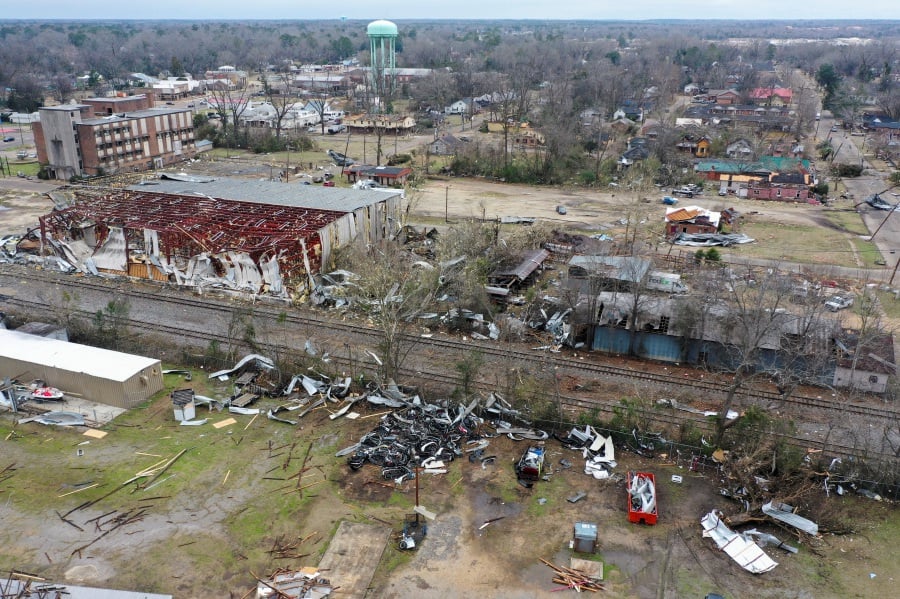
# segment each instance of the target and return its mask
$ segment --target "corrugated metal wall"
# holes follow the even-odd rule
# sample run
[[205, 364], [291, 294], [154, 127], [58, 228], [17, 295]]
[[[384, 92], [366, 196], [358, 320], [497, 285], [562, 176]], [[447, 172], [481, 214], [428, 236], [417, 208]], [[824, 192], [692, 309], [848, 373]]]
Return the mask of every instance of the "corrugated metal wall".
[[74, 372], [0, 356], [0, 377], [8, 376], [26, 384], [35, 379], [42, 379], [48, 384], [66, 392], [77, 394], [91, 401], [122, 408], [135, 407], [163, 388], [163, 378], [159, 362], [134, 374], [123, 383], [78, 372]]

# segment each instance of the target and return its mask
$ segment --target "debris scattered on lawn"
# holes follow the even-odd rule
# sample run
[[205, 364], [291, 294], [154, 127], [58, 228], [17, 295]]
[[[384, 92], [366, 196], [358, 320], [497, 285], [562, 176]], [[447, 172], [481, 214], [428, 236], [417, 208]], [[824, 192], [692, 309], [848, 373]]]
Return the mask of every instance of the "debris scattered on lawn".
[[755, 543], [749, 538], [728, 528], [721, 518], [721, 514], [717, 510], [713, 510], [703, 517], [700, 522], [703, 529], [703, 537], [712, 538], [716, 545], [747, 571], [755, 574], [767, 572], [779, 565], [773, 560]]
[[789, 552], [795, 554], [798, 552], [798, 548], [785, 544], [773, 535], [766, 533], [757, 531], [756, 529], [751, 529], [744, 531], [744, 535], [755, 538], [758, 545], [764, 546], [771, 545]]
[[818, 535], [818, 524], [794, 513], [795, 508], [787, 504], [770, 501], [763, 505], [761, 509], [766, 515], [807, 533], [811, 535]]
[[553, 589], [553, 591], [568, 589], [576, 590], [576, 592], [586, 591], [595, 592], [604, 590], [602, 579], [598, 579], [580, 570], [556, 565], [542, 558], [539, 560], [554, 571], [553, 582], [564, 586], [558, 589]]
[[484, 522], [478, 529], [478, 530], [482, 530], [489, 526], [491, 524], [497, 521], [501, 520], [505, 518], [505, 516], [501, 516], [499, 517], [498, 517], [486, 520]]
[[67, 411], [51, 411], [40, 415], [19, 420], [18, 423], [23, 424], [30, 422], [35, 422], [46, 425], [65, 426], [86, 426], [85, 418], [80, 414]]
[[222, 381], [226, 381], [232, 375], [243, 370], [246, 366], [251, 365], [257, 370], [274, 370], [276, 367], [274, 361], [264, 356], [257, 354], [249, 354], [243, 358], [231, 368], [218, 371], [209, 374], [207, 378], [214, 379], [218, 379]]
[[298, 570], [278, 569], [265, 579], [260, 578], [251, 573], [257, 581], [257, 599], [265, 599], [271, 597], [275, 599], [291, 599], [322, 598], [330, 596], [338, 587], [333, 587], [330, 581], [322, 577], [318, 569], [310, 567], [305, 567]]

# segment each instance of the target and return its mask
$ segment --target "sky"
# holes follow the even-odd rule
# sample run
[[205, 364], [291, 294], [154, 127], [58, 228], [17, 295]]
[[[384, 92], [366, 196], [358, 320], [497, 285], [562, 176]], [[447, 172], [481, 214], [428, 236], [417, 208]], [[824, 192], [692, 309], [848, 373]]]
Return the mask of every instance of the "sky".
[[452, 2], [429, 2], [425, 0], [349, 0], [310, 2], [291, 0], [151, 0], [133, 3], [110, 0], [43, 0], [36, 2], [4, 1], [5, 7], [0, 8], [0, 19], [222, 19], [330, 20], [344, 17], [355, 20], [394, 19], [528, 19], [553, 20], [728, 19], [753, 20], [861, 19], [900, 20], [900, 2], [896, 0], [869, 0], [861, 5], [842, 0], [630, 0], [624, 3], [605, 0], [517, 0], [513, 2], [485, 2], [481, 0], [456, 0]]

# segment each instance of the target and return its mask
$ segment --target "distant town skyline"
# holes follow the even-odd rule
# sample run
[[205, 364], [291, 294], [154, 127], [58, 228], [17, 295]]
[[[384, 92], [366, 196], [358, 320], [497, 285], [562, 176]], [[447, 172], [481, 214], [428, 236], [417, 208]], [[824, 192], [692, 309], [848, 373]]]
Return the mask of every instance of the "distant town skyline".
[[900, 3], [895, 0], [872, 0], [861, 5], [852, 5], [843, 0], [821, 0], [814, 2], [795, 0], [675, 0], [634, 0], [628, 3], [588, 2], [565, 0], [553, 3], [540, 0], [521, 0], [515, 3], [489, 3], [461, 0], [451, 3], [425, 3], [420, 0], [386, 0], [380, 3], [358, 0], [347, 0], [337, 3], [310, 3], [304, 6], [285, 0], [256, 0], [252, 2], [234, 2], [227, 0], [155, 0], [149, 3], [111, 3], [106, 0], [44, 0], [36, 3], [19, 2], [5, 7], [0, 13], [0, 19], [92, 19], [139, 20], [155, 19], [224, 20], [334, 20], [342, 18], [357, 20], [391, 19], [522, 20], [651, 20], [655, 19], [790, 20], [900, 20]]

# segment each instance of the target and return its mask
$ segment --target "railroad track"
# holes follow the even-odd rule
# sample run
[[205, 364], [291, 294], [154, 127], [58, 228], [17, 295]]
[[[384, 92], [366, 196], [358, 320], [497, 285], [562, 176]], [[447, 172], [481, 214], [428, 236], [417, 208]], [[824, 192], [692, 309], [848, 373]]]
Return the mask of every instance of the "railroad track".
[[[639, 380], [667, 388], [678, 388], [722, 395], [727, 392], [727, 385], [713, 381], [695, 379], [688, 382], [680, 377], [636, 370], [581, 360], [562, 354], [537, 354], [507, 346], [499, 347], [488, 342], [466, 341], [433, 337], [426, 339], [410, 335], [407, 340], [425, 345], [429, 350], [443, 353], [454, 352], [461, 355], [477, 350], [486, 357], [520, 364], [551, 363], [558, 372], [576, 372], [580, 378]], [[343, 338], [354, 339], [360, 346], [377, 344], [379, 333], [376, 329], [356, 323], [338, 322], [318, 313], [299, 313], [280, 306], [254, 305], [252, 312], [255, 317], [280, 321], [286, 325], [308, 328], [317, 332], [328, 331]], [[897, 420], [898, 412], [894, 410], [800, 395], [783, 399], [780, 394], [758, 389], [743, 389], [739, 396], [760, 401], [781, 401], [783, 406], [811, 407], [879, 419]], [[146, 300], [149, 294], [120, 281], [110, 285], [111, 280], [100, 282], [23, 268], [21, 273], [15, 274], [0, 270], [0, 284], [24, 276], [57, 286], [76, 289], [88, 289], [108, 295]], [[129, 327], [152, 334], [182, 339], [183, 344], [200, 348], [207, 347], [213, 340], [223, 345], [235, 341], [224, 334], [213, 332], [209, 327], [195, 328], [143, 321], [131, 317]], [[199, 299], [176, 293], [159, 293], [165, 286], [153, 285], [151, 291], [154, 301], [195, 311], [204, 310], [219, 314], [235, 310], [234, 302], [207, 297]], [[677, 427], [689, 421], [699, 430], [711, 434], [714, 428], [709, 419], [698, 414], [630, 407], [642, 420], [657, 426]], [[561, 410], [574, 420], [578, 414], [594, 412], [608, 416], [614, 415], [619, 403], [567, 394], [554, 394]], [[419, 367], [402, 369], [404, 374], [451, 387], [460, 385], [458, 375], [440, 369]], [[837, 455], [869, 459], [896, 460], [894, 455], [828, 443], [827, 450]], [[52, 308], [51, 303], [33, 295], [28, 299], [6, 296], [3, 303], [32, 312], [41, 307]], [[808, 438], [779, 435], [791, 444], [803, 448], [823, 449], [822, 443]], [[352, 356], [331, 355], [335, 363], [354, 367]], [[70, 313], [89, 320], [95, 315], [91, 310], [71, 309]], [[273, 352], [286, 349], [276, 343], [258, 343], [262, 348]], [[482, 381], [474, 386], [486, 391], [494, 389], [491, 385]]]
[[[538, 362], [550, 362], [562, 374], [569, 373], [582, 378], [592, 377], [597, 380], [641, 381], [661, 387], [724, 397], [729, 391], [728, 385], [719, 381], [697, 378], [692, 379], [577, 359], [566, 354], [536, 354], [534, 350], [525, 351], [508, 344], [470, 340], [466, 341], [436, 337], [425, 339], [417, 335], [406, 335], [406, 341], [462, 355], [478, 350], [485, 358], [504, 359], [512, 363], [531, 364]], [[735, 393], [738, 398], [758, 403], [778, 405], [799, 410], [811, 408], [843, 414], [890, 420], [900, 417], [900, 410], [891, 405], [877, 406], [798, 394], [783, 397], [780, 393], [761, 388], [741, 388]], [[287, 307], [257, 304], [251, 309], [256, 317], [275, 320], [302, 328], [330, 332], [343, 336], [351, 335], [365, 344], [376, 345], [380, 332], [373, 327], [351, 322], [337, 321], [323, 314], [308, 311], [300, 312]], [[146, 299], [148, 294], [120, 281], [115, 286], [82, 278], [75, 280], [69, 276], [18, 267], [24, 270], [21, 274], [53, 284], [74, 288], [83, 288], [138, 299]], [[219, 313], [236, 309], [234, 303], [212, 297], [194, 298], [177, 293], [153, 294], [153, 300], [196, 310], [204, 309]], [[9, 276], [0, 270], [0, 281]], [[163, 285], [152, 285], [151, 289], [161, 289]]]

